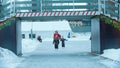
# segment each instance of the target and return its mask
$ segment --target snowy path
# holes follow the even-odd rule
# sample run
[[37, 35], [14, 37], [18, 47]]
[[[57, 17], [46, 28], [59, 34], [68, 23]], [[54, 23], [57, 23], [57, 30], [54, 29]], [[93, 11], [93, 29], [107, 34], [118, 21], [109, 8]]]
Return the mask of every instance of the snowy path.
[[26, 59], [23, 61], [22, 62], [20, 65], [19, 64], [17, 68], [109, 68], [99, 62], [102, 60], [103, 60], [105, 59], [97, 56], [93, 56], [95, 55], [90, 54], [90, 48], [91, 50], [90, 46], [91, 44], [89, 40], [84, 40], [82, 41], [67, 41], [66, 43], [66, 47], [64, 48], [63, 49], [60, 45], [59, 48], [60, 49], [56, 50], [54, 49], [52, 45], [53, 45], [51, 41], [46, 41], [41, 44], [35, 51], [29, 54], [25, 54], [22, 56]]
[[62, 55], [32, 55], [28, 57], [26, 57], [27, 59], [21, 64], [23, 65], [17, 68], [28, 68], [26, 67], [31, 68], [108, 68], [103, 65], [97, 62], [99, 59], [94, 56], [93, 56], [88, 53], [75, 53], [77, 54]]

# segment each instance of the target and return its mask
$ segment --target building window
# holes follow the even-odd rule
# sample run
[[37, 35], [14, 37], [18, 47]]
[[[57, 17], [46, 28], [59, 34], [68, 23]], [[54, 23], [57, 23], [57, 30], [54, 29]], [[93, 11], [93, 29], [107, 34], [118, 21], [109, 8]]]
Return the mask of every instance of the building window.
[[35, 34], [31, 35], [34, 37], [32, 38], [36, 38], [36, 35]]
[[22, 38], [24, 39], [25, 38], [25, 34], [22, 34]]
[[33, 35], [29, 34], [29, 38], [36, 38], [36, 34], [31, 34]]
[[32, 34], [29, 34], [29, 38], [32, 38], [31, 35]]

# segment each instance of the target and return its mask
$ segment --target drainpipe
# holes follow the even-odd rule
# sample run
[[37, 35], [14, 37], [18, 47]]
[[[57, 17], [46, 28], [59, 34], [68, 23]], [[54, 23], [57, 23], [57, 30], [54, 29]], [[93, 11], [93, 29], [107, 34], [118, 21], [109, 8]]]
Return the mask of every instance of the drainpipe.
[[106, 5], [105, 0], [104, 1], [104, 15], [106, 15], [106, 9], [105, 6], [106, 8], [105, 3]]
[[73, 1], [73, 12], [75, 8], [74, 5], [74, 0]]
[[120, 21], [120, 4], [118, 4], [118, 16], [119, 14], [118, 18], [119, 23]]
[[42, 12], [42, 0], [41, 1], [41, 14]]
[[15, 16], [15, 4], [16, 0], [14, 0], [14, 9], [13, 12]]
[[9, 17], [11, 17], [12, 13], [12, 6], [13, 8], [12, 4], [12, 0], [10, 0], [10, 13]]

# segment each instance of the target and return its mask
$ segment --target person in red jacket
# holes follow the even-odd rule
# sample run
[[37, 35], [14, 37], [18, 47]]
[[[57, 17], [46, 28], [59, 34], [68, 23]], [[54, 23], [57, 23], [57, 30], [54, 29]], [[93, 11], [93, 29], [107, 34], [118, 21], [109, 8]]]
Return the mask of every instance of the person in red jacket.
[[54, 40], [56, 38], [61, 39], [61, 35], [59, 34], [57, 30], [56, 30], [54, 34]]
[[59, 41], [61, 39], [61, 35], [57, 32], [59, 31], [55, 31], [53, 38], [53, 42], [55, 49], [58, 49]]

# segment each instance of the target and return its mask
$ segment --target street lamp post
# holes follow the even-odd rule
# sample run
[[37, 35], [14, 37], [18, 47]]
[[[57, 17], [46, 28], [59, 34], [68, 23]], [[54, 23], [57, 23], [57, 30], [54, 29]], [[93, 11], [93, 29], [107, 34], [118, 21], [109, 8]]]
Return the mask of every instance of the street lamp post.
[[33, 21], [31, 24], [31, 39], [33, 39]]

